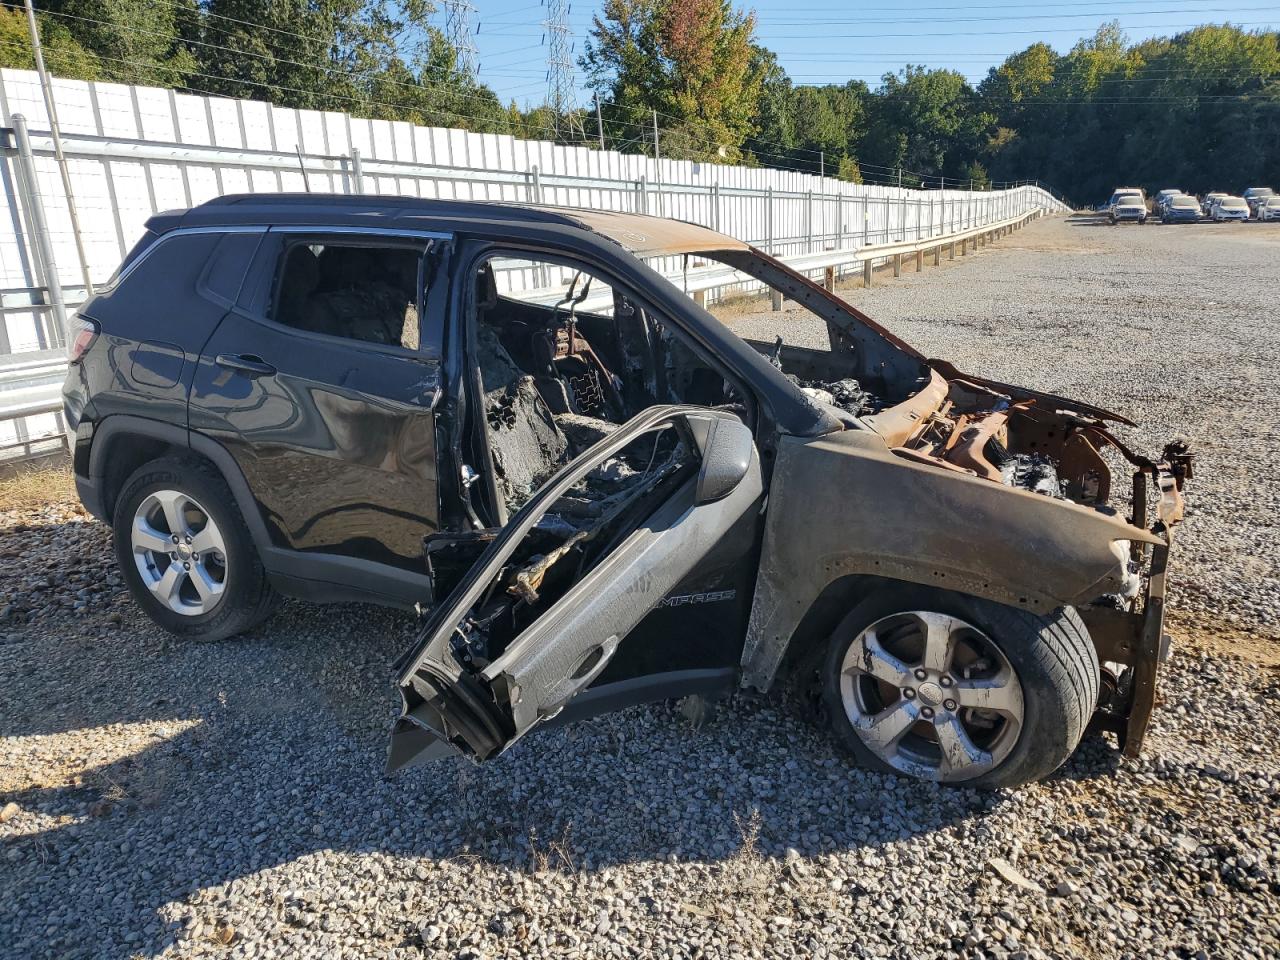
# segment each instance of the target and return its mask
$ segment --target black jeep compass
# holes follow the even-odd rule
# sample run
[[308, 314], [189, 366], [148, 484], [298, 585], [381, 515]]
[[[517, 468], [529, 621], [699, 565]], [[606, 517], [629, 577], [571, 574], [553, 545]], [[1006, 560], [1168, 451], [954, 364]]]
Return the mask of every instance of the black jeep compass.
[[[431, 611], [398, 667], [403, 713], [392, 740], [393, 767], [446, 751], [494, 757], [539, 724], [657, 698], [797, 681], [796, 689], [817, 693], [837, 737], [865, 762], [916, 777], [1001, 787], [1047, 775], [1073, 750], [1089, 723], [1117, 732], [1127, 752], [1137, 752], [1150, 715], [1161, 653], [1165, 573], [1191, 459], [1177, 444], [1150, 460], [1115, 437], [1125, 417], [1081, 402], [967, 374], [921, 354], [827, 289], [746, 243], [693, 224], [618, 212], [367, 196], [249, 195], [155, 216], [110, 283], [80, 309], [64, 396], [79, 491], [86, 508], [113, 527], [118, 562], [136, 599], [160, 625], [179, 635], [226, 638], [262, 622], [281, 593], [319, 601], [365, 599]], [[827, 350], [741, 340], [706, 310], [707, 297], [772, 295], [804, 309], [830, 333]], [[1132, 464], [1132, 487], [1113, 484], [1105, 448]]]

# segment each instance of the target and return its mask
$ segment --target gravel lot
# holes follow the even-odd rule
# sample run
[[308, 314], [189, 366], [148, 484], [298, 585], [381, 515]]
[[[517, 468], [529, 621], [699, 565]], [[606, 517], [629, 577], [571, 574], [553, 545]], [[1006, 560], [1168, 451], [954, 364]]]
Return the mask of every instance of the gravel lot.
[[[1176, 648], [1144, 759], [1123, 762], [1103, 740], [1089, 741], [1052, 781], [1009, 794], [937, 789], [858, 770], [780, 704], [739, 696], [696, 729], [674, 705], [654, 705], [536, 736], [484, 768], [455, 760], [383, 779], [384, 737], [395, 707], [388, 665], [413, 633], [410, 618], [369, 607], [287, 604], [257, 635], [212, 645], [175, 644], [134, 611], [113, 571], [106, 530], [64, 502], [0, 513], [0, 956], [9, 957], [501, 957], [1276, 957], [1280, 946], [1280, 567], [1276, 542], [1280, 331], [1270, 290], [1280, 281], [1280, 231], [1264, 225], [1108, 228], [1057, 220], [1039, 223], [971, 257], [848, 296], [929, 354], [948, 356], [965, 369], [1106, 404], [1142, 422], [1132, 439], [1148, 449], [1184, 433], [1201, 457], [1175, 564]], [[787, 313], [741, 317], [740, 333], [808, 341], [816, 332]]]

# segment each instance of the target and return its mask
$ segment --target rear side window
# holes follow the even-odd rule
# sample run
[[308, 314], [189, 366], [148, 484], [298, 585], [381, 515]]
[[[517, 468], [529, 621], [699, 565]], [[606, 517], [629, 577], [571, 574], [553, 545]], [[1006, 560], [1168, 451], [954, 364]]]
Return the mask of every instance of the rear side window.
[[145, 251], [156, 241], [159, 235], [148, 228], [125, 256], [102, 288], [107, 289], [114, 287], [122, 273]]
[[101, 323], [105, 331], [132, 339], [164, 341], [198, 353], [200, 347], [224, 315], [242, 283], [256, 245], [261, 241], [261, 233], [200, 232], [162, 235], [138, 255], [112, 285], [87, 302], [81, 311]]
[[402, 244], [372, 244], [311, 239], [287, 243], [280, 257], [269, 315], [270, 320], [295, 329], [368, 343], [419, 350], [426, 246]]
[[222, 236], [207, 263], [198, 282], [198, 291], [202, 296], [228, 308], [235, 303], [248, 270], [262, 237], [262, 232], [231, 232]]

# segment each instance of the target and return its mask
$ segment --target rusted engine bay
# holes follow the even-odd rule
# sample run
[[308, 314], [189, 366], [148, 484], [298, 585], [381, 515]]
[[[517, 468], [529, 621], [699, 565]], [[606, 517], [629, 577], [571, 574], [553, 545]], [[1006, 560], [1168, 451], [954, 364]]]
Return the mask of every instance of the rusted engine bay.
[[966, 381], [948, 381], [935, 374], [927, 389], [907, 402], [907, 411], [893, 410], [867, 418], [899, 455], [1045, 495], [1096, 507], [1106, 507], [1111, 493], [1110, 470], [1099, 449], [1110, 440], [1098, 422], [1032, 398], [1020, 400]]
[[[779, 338], [768, 355], [771, 362], [815, 401], [833, 406], [877, 431], [895, 453], [906, 458], [1086, 506], [1106, 508], [1111, 492], [1110, 469], [1099, 451], [1114, 440], [1102, 425], [1102, 418], [1064, 409], [1049, 396], [1019, 397], [959, 376], [949, 379], [934, 371], [913, 385], [914, 391], [901, 402], [864, 388], [858, 379], [846, 376], [832, 378], [810, 350], [784, 346]], [[792, 365], [808, 377], [791, 371]]]

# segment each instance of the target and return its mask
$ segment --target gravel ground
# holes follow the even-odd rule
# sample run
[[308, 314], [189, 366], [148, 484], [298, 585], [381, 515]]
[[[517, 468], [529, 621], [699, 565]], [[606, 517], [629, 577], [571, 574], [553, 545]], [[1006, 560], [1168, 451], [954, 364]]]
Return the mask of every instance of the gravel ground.
[[[367, 607], [288, 604], [256, 635], [218, 644], [176, 644], [137, 614], [113, 572], [106, 531], [64, 502], [0, 514], [0, 949], [2, 957], [501, 957], [1275, 957], [1280, 951], [1280, 698], [1278, 647], [1274, 400], [1280, 333], [1263, 290], [1280, 280], [1280, 231], [1256, 225], [1103, 229], [1057, 221], [1042, 222], [966, 260], [848, 296], [930, 354], [948, 355], [964, 368], [1112, 405], [1144, 422], [1135, 439], [1149, 448], [1183, 432], [1202, 456], [1176, 566], [1177, 644], [1144, 758], [1123, 762], [1104, 740], [1088, 741], [1057, 777], [1013, 793], [945, 790], [860, 771], [778, 703], [738, 696], [696, 729], [674, 705], [649, 706], [533, 737], [486, 767], [453, 760], [383, 779], [384, 738], [394, 707], [388, 664], [413, 633], [408, 617]], [[742, 331], [762, 336], [790, 316], [739, 320]], [[802, 341], [812, 329], [783, 322], [787, 335]]]

